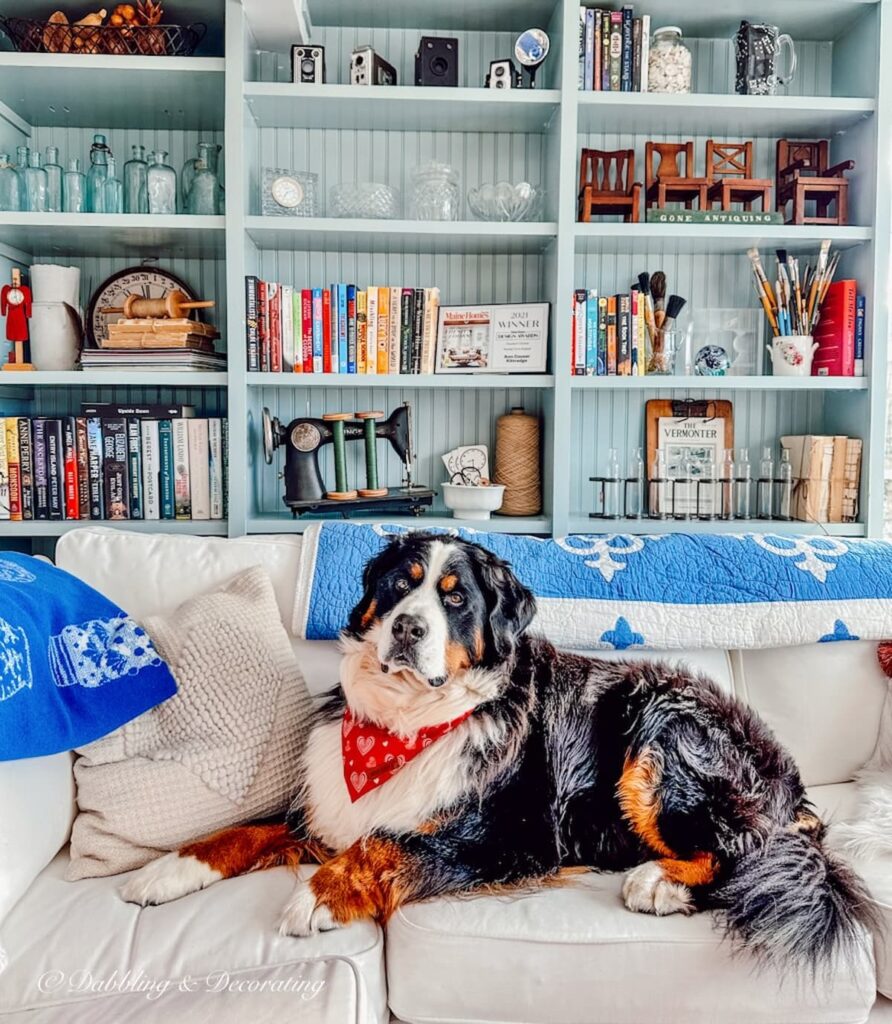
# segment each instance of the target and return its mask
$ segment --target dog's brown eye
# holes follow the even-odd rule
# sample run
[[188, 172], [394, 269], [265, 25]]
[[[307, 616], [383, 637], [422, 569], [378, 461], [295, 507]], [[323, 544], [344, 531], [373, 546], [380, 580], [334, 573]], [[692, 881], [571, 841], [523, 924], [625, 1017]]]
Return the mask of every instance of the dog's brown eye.
[[456, 607], [460, 606], [464, 603], [464, 599], [463, 595], [454, 591], [445, 596], [446, 602]]
[[408, 581], [404, 578], [400, 577], [395, 582], [395, 589], [402, 593], [408, 592], [410, 588]]

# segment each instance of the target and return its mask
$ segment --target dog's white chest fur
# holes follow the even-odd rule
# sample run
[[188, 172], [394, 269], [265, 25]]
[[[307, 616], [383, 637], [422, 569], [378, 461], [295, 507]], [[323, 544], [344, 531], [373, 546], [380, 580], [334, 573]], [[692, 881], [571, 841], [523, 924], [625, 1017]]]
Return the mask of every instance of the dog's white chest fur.
[[407, 764], [381, 786], [351, 802], [344, 776], [341, 724], [339, 720], [318, 725], [311, 733], [304, 755], [305, 803], [308, 821], [314, 835], [336, 851], [343, 850], [362, 837], [381, 828], [399, 833], [415, 830], [440, 810], [450, 806], [469, 789], [469, 778], [461, 752], [467, 738], [466, 724], [442, 737]]

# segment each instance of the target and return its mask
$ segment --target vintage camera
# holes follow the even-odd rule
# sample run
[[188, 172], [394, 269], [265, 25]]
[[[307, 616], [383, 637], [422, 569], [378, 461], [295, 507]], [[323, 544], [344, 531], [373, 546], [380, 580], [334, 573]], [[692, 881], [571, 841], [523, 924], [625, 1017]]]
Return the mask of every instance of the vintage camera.
[[352, 85], [368, 85], [393, 86], [397, 84], [397, 73], [395, 68], [377, 54], [371, 46], [357, 48], [353, 50], [351, 59], [350, 80]]
[[490, 62], [490, 69], [485, 79], [485, 88], [494, 89], [511, 89], [521, 87], [521, 76], [510, 59], [503, 59]]
[[325, 70], [324, 47], [319, 46], [295, 45], [291, 47], [292, 63], [292, 82], [303, 84], [325, 84]]
[[423, 36], [420, 40], [418, 50], [415, 55], [415, 86], [458, 87], [458, 38]]

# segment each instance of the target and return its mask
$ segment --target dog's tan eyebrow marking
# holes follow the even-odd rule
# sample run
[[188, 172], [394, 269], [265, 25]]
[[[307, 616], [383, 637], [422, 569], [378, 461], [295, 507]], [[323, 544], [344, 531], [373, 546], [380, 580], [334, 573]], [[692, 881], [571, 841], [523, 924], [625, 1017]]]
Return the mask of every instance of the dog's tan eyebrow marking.
[[408, 572], [411, 578], [417, 581], [421, 580], [424, 575], [424, 567], [418, 562], [412, 562], [408, 568]]
[[438, 586], [443, 593], [449, 593], [455, 589], [459, 581], [458, 575], [454, 573], [450, 573], [441, 577]]
[[361, 625], [365, 627], [375, 618], [377, 607], [377, 601], [373, 598], [361, 619]]

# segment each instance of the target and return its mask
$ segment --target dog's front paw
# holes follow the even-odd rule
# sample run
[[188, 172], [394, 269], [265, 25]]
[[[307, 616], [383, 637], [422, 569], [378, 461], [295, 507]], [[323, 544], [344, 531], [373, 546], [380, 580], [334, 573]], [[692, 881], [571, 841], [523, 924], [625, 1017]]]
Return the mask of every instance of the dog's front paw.
[[690, 891], [686, 886], [666, 879], [659, 862], [653, 861], [642, 864], [628, 872], [623, 883], [622, 894], [625, 905], [631, 911], [663, 916], [676, 913], [691, 914], [694, 909]]
[[279, 934], [301, 937], [309, 936], [318, 932], [332, 930], [339, 927], [326, 906], [318, 903], [317, 899], [308, 882], [298, 882], [284, 909], [279, 926]]
[[146, 906], [166, 903], [203, 888], [222, 878], [222, 874], [193, 856], [182, 856], [175, 851], [152, 861], [132, 874], [122, 886], [119, 891], [124, 901]]

